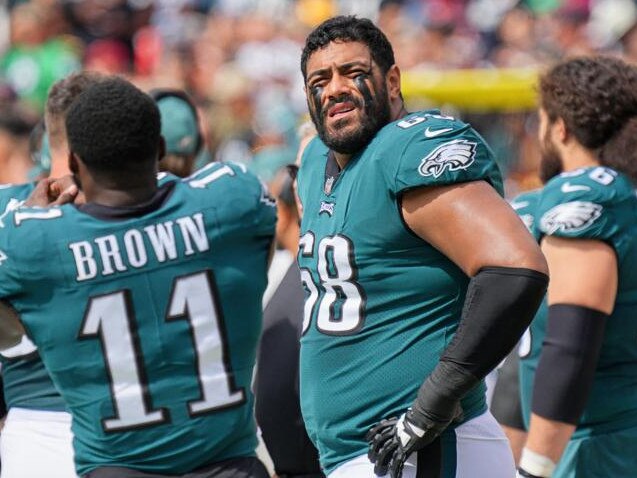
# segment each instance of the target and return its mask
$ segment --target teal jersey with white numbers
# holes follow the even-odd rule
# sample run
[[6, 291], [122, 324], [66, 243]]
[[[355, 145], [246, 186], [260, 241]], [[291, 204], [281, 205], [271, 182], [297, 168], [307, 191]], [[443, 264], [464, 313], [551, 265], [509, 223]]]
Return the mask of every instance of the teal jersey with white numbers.
[[[637, 425], [637, 319], [637, 219], [637, 198], [632, 184], [626, 176], [606, 167], [591, 167], [561, 174], [547, 183], [536, 206], [534, 228], [538, 237], [552, 236], [566, 238], [598, 240], [608, 244], [616, 252], [618, 267], [618, 288], [614, 309], [607, 321], [604, 338], [591, 392], [574, 437], [606, 432]], [[520, 365], [522, 402], [525, 421], [529, 421], [533, 380], [539, 359], [547, 321], [547, 309], [544, 305], [532, 322], [530, 329], [530, 345], [526, 354], [521, 356]]]
[[[2, 365], [3, 389], [5, 401], [8, 409], [16, 407], [39, 410], [54, 411], [66, 411], [65, 403], [53, 384], [39, 356], [35, 345], [25, 336], [19, 345], [0, 352], [0, 361]], [[4, 221], [5, 217], [22, 203], [34, 189], [36, 183], [27, 183], [19, 185], [6, 185], [0, 187], [0, 221]]]
[[[347, 460], [367, 453], [366, 431], [382, 419], [402, 414], [416, 397], [419, 386], [431, 372], [455, 333], [460, 318], [469, 279], [453, 262], [408, 229], [401, 218], [400, 194], [409, 189], [481, 180], [489, 182], [501, 193], [501, 177], [490, 150], [483, 140], [469, 125], [433, 112], [419, 112], [387, 125], [379, 131], [367, 147], [353, 157], [337, 177], [334, 159], [320, 139], [314, 139], [305, 150], [298, 178], [298, 187], [303, 213], [298, 260], [306, 293], [300, 369], [302, 413], [310, 436], [318, 448], [322, 466], [328, 473]], [[484, 387], [481, 383], [462, 400], [466, 420], [485, 411]]]
[[[543, 338], [546, 324], [547, 305], [546, 298], [544, 298], [533, 320], [519, 341], [517, 351], [520, 360], [518, 364], [520, 389], [532, 390], [535, 369], [535, 365], [530, 370], [528, 361], [521, 362], [530, 356], [539, 357], [543, 341], [532, 339], [537, 335]], [[510, 204], [537, 241], [540, 241], [541, 235], [536, 226], [536, 213], [542, 190], [538, 189], [523, 193], [512, 200]], [[520, 397], [523, 410], [530, 411], [531, 393], [523, 393]], [[523, 414], [525, 424], [528, 428], [529, 412]]]
[[153, 199], [135, 208], [109, 208], [93, 204], [40, 209], [20, 208], [6, 217], [0, 235], [0, 248], [6, 256], [0, 268], [0, 296], [13, 304], [73, 417], [74, 446], [77, 471], [80, 476], [100, 466], [119, 466], [160, 474], [182, 474], [212, 462], [254, 454], [256, 442], [251, 381], [261, 323], [261, 299], [266, 283], [267, 258], [276, 220], [274, 204], [258, 180], [239, 166], [215, 162], [186, 180], [164, 180]]

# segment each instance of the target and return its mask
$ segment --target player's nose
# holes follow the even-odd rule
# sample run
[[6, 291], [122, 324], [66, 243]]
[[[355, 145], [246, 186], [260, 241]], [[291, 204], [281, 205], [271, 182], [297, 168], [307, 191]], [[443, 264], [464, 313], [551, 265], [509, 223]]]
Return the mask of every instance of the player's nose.
[[328, 99], [336, 99], [341, 97], [346, 94], [350, 91], [349, 79], [348, 78], [337, 73], [335, 73], [332, 77], [327, 85], [326, 84], [325, 91]]

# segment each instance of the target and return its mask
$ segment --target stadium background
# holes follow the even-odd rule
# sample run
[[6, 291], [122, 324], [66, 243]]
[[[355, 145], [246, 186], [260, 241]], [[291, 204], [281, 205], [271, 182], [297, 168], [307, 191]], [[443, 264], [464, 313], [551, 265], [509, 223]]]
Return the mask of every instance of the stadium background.
[[65, 0], [1, 0], [0, 5], [0, 183], [22, 182], [38, 173], [28, 153], [28, 133], [40, 116], [49, 86], [68, 72], [82, 68], [126, 75], [142, 88], [172, 87], [185, 89], [198, 104], [207, 147], [198, 164], [217, 159], [230, 159], [248, 164], [268, 182], [279, 167], [293, 160], [297, 143], [296, 129], [307, 116], [298, 61], [304, 38], [311, 28], [332, 14], [352, 13], [373, 18], [391, 39], [403, 74], [404, 91], [409, 108], [436, 107], [471, 122], [490, 142], [506, 175], [508, 196], [536, 186], [537, 149], [534, 82], [541, 67], [566, 56], [600, 51], [637, 61], [637, 9], [634, 0], [388, 0]]

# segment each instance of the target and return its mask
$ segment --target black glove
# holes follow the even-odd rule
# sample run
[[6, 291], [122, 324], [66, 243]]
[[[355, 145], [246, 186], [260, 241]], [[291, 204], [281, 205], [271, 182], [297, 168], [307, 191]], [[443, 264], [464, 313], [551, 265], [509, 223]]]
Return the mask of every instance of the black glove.
[[375, 464], [374, 471], [376, 475], [384, 475], [389, 471], [391, 478], [401, 478], [404, 464], [412, 452], [422, 449], [433, 441], [453, 420], [462, 416], [460, 405], [456, 402], [446, 410], [439, 409], [436, 413], [432, 411], [419, 410], [418, 399], [414, 404], [414, 408], [410, 409], [398, 419], [394, 418], [383, 420], [371, 429], [366, 435], [366, 439], [369, 443], [368, 456], [371, 462]]
[[523, 469], [524, 468], [519, 467], [517, 470], [516, 478], [543, 478], [543, 477], [536, 475], [530, 473]]

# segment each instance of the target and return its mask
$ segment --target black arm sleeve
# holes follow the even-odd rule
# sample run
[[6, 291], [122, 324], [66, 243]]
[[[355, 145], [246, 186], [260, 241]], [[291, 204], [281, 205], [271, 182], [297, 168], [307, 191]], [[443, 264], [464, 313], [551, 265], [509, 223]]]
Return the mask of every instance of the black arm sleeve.
[[576, 425], [585, 407], [591, 388], [604, 336], [607, 315], [602, 312], [581, 306], [565, 304], [557, 304], [549, 307], [547, 329], [534, 382], [532, 402], [532, 412], [549, 419]]
[[482, 269], [470, 280], [461, 320], [456, 334], [444, 352], [437, 366], [420, 388], [414, 407], [436, 411], [437, 407], [445, 408], [461, 398], [470, 390], [510, 352], [532, 320], [546, 292], [549, 277], [535, 270], [520, 268], [488, 267]]

